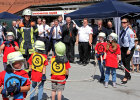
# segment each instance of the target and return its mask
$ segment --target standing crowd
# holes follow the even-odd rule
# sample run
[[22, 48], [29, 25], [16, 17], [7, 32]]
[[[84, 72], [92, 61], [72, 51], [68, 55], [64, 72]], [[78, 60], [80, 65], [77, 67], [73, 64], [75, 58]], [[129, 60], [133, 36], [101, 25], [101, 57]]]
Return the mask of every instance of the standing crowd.
[[[0, 87], [3, 86], [3, 88], [0, 88], [0, 94], [2, 94], [4, 100], [9, 100], [9, 98], [13, 98], [15, 100], [24, 100], [26, 97], [31, 85], [31, 92], [35, 89], [38, 84], [39, 89], [38, 100], [42, 100], [44, 83], [46, 80], [46, 70], [48, 63], [48, 58], [52, 49], [52, 58], [50, 59], [51, 65], [51, 73], [52, 85], [52, 100], [56, 100], [55, 99], [56, 92], [58, 100], [62, 100], [62, 92], [64, 89], [66, 81], [69, 75], [69, 68], [71, 68], [70, 63], [75, 63], [75, 45], [79, 46], [78, 47], [79, 55], [79, 60], [78, 64], [80, 65], [87, 66], [90, 60], [91, 56], [91, 51], [94, 50], [95, 55], [98, 61], [99, 68], [101, 75], [99, 81], [105, 85], [106, 89], [108, 86], [110, 71], [112, 76], [112, 84], [115, 89], [116, 87], [116, 68], [118, 68], [118, 65], [123, 65], [125, 68], [125, 75], [122, 81], [122, 84], [126, 84], [131, 78], [130, 71], [130, 61], [132, 64], [132, 72], [136, 71], [135, 70], [135, 65], [137, 68], [137, 72], [139, 72], [140, 56], [140, 47], [138, 37], [139, 37], [138, 28], [134, 27], [131, 22], [127, 18], [123, 18], [121, 21], [122, 25], [122, 29], [120, 34], [118, 36], [115, 32], [115, 30], [111, 21], [107, 21], [107, 27], [103, 27], [103, 20], [97, 20], [97, 25], [93, 22], [91, 26], [89, 26], [88, 19], [86, 18], [83, 19], [83, 26], [79, 27], [72, 21], [70, 17], [67, 17], [65, 22], [63, 22], [63, 18], [64, 17], [60, 16], [48, 25], [46, 23], [45, 19], [38, 18], [37, 23], [31, 20], [32, 15], [32, 11], [29, 9], [25, 9], [23, 12], [24, 19], [15, 21], [12, 22], [12, 27], [9, 28], [9, 30], [6, 30], [6, 23], [4, 23], [2, 27], [0, 24], [0, 54], [3, 58], [4, 71], [0, 72]], [[30, 100], [34, 100], [35, 91], [30, 96]], [[59, 80], [60, 82], [54, 81]]]

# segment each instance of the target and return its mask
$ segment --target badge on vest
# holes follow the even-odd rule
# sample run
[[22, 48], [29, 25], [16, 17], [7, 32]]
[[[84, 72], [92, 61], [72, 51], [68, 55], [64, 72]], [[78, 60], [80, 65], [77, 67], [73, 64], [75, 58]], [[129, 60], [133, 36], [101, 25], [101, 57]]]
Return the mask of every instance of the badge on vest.
[[51, 71], [52, 75], [65, 75], [66, 74], [66, 70], [65, 65], [64, 63], [57, 63], [55, 60], [55, 58], [52, 58], [51, 63]]
[[45, 59], [46, 61], [45, 57], [40, 54], [33, 53], [35, 54], [33, 54], [32, 65], [32, 69], [36, 70], [37, 71], [42, 72], [44, 65]]

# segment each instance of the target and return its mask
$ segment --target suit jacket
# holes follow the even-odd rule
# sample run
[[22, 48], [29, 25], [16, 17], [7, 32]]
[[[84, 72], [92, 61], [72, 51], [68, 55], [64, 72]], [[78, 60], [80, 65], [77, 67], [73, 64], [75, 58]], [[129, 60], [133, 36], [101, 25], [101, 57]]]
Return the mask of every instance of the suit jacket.
[[[52, 35], [53, 30], [55, 26], [53, 26], [50, 31], [50, 35], [49, 40], [50, 42], [53, 36]], [[60, 25], [60, 29], [62, 33], [62, 27]]]
[[108, 33], [106, 28], [102, 26], [101, 30], [98, 30], [98, 26], [94, 27], [93, 28], [93, 44], [96, 44], [97, 40], [97, 38], [100, 32], [104, 32], [106, 35], [107, 37], [108, 35]]
[[[72, 26], [74, 25], [71, 21], [70, 26], [68, 29], [67, 24], [64, 24], [62, 28], [62, 37], [64, 44], [66, 39], [67, 41], [67, 37], [69, 39], [70, 37], [70, 41], [68, 42], [72, 43], [70, 42], [75, 43], [77, 34], [78, 31], [76, 27], [74, 27]], [[71, 33], [71, 38], [70, 36]]]

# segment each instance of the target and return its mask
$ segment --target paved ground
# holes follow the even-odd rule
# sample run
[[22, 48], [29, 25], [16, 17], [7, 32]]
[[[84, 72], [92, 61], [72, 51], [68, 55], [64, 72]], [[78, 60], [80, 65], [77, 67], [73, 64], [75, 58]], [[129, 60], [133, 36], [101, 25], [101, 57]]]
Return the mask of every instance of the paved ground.
[[[104, 85], [99, 83], [98, 81], [100, 77], [100, 75], [98, 67], [97, 68], [96, 73], [94, 77], [95, 80], [94, 81], [76, 82], [67, 82], [66, 85], [65, 89], [63, 93], [63, 100], [140, 100], [140, 74], [135, 72], [135, 73], [132, 74], [132, 78], [131, 81], [127, 81], [129, 82], [125, 85], [121, 85], [121, 79], [122, 79], [124, 74], [121, 70], [117, 70], [117, 88], [113, 88], [111, 84], [112, 84], [110, 80], [110, 84], [108, 88], [104, 88]], [[89, 64], [86, 66], [84, 66], [76, 64], [71, 64], [72, 68], [70, 70], [69, 80], [80, 80], [93, 78], [92, 76], [94, 73], [96, 66], [93, 65], [93, 60], [91, 60]], [[47, 90], [44, 90], [44, 99], [51, 96], [51, 91]], [[47, 67], [47, 78], [50, 78], [50, 63]], [[51, 88], [51, 83], [47, 82], [46, 83], [44, 87], [47, 88]], [[78, 53], [76, 47], [76, 54]], [[2, 69], [2, 65], [0, 69], [1, 71]], [[77, 57], [76, 60], [77, 61], [78, 61]], [[110, 75], [110, 79], [111, 81], [111, 77]], [[0, 96], [0, 100], [2, 100], [1, 98]], [[46, 100], [50, 100], [52, 99], [48, 99]], [[28, 98], [27, 100], [29, 100]]]

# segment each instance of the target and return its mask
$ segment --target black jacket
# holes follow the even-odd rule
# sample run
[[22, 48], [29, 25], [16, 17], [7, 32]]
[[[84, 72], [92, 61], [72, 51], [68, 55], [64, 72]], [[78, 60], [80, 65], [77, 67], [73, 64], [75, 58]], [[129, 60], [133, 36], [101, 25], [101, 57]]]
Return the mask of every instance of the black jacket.
[[98, 30], [98, 26], [94, 27], [93, 28], [93, 44], [96, 44], [97, 40], [97, 38], [100, 32], [104, 32], [106, 35], [107, 37], [108, 35], [108, 33], [106, 28], [102, 26], [101, 30]]
[[62, 39], [64, 43], [72, 43], [70, 42], [75, 43], [77, 34], [78, 31], [76, 27], [73, 27], [74, 24], [71, 22], [70, 25], [69, 29], [67, 26], [67, 23], [63, 25], [62, 30]]

